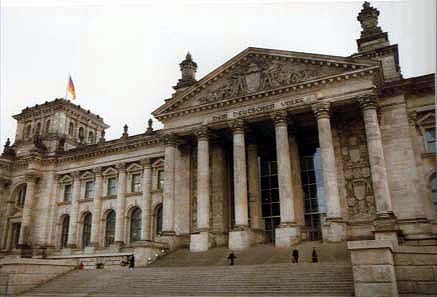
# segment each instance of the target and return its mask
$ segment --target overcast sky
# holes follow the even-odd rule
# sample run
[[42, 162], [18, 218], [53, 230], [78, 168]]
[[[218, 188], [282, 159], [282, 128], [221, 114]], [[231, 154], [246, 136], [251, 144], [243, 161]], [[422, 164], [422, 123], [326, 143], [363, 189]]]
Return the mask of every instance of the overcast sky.
[[[128, 124], [130, 134], [144, 133], [150, 113], [162, 104], [172, 93], [180, 74], [178, 65], [189, 49], [198, 65], [198, 80], [249, 46], [343, 56], [348, 56], [356, 52], [356, 40], [359, 36], [361, 28], [356, 18], [361, 9], [362, 1], [320, 1], [316, 2], [270, 1], [198, 1], [70, 0], [21, 0], [11, 1], [1, 0], [1, 31], [0, 140], [3, 145], [7, 137], [14, 139], [16, 124], [11, 116], [20, 112], [23, 108], [65, 96], [68, 73], [72, 75], [78, 98], [74, 102], [100, 115], [110, 127], [107, 131], [107, 139], [121, 137], [123, 124]], [[412, 0], [391, 2], [370, 2], [380, 10], [380, 27], [388, 32], [391, 44], [399, 44], [401, 70], [405, 79], [435, 72], [435, 15], [436, 9], [434, 0]]]

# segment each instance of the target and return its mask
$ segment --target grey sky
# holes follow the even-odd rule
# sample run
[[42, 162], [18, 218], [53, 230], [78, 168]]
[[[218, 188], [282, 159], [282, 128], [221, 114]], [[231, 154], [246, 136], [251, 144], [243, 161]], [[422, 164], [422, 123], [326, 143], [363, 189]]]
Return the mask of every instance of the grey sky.
[[[8, 1], [2, 0], [1, 15], [1, 86], [0, 140], [2, 145], [8, 136], [14, 138], [16, 125], [11, 116], [27, 106], [65, 96], [68, 73], [72, 74], [78, 97], [74, 102], [102, 116], [111, 127], [107, 131], [107, 139], [120, 138], [125, 122], [129, 125], [130, 135], [144, 132], [151, 112], [170, 96], [180, 74], [178, 65], [189, 49], [198, 65], [197, 79], [202, 77], [241, 51], [250, 46], [344, 56], [349, 56], [356, 51], [356, 40], [359, 36], [360, 26], [356, 18], [363, 1], [335, 2], [331, 1], [307, 2], [277, 1], [113, 1], [53, 1]], [[399, 44], [401, 70], [405, 78], [427, 74], [435, 72], [435, 0], [415, 0], [398, 2], [371, 2], [380, 12], [380, 27], [389, 33], [391, 44]]]

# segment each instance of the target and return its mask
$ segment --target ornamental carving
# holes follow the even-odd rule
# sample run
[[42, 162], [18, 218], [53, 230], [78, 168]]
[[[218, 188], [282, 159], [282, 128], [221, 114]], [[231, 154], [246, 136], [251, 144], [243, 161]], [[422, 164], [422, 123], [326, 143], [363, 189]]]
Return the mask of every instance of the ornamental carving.
[[345, 120], [341, 120], [337, 123], [341, 152], [345, 182], [346, 194], [346, 200], [350, 221], [364, 221], [371, 220], [375, 214], [375, 204], [371, 178], [370, 168], [368, 156], [367, 144], [364, 124], [361, 118], [353, 120], [351, 119]]
[[201, 92], [197, 103], [204, 104], [211, 103], [231, 98], [269, 90], [310, 80], [326, 75], [338, 74], [338, 70], [330, 67], [310, 64], [291, 62], [286, 62], [278, 59], [274, 60], [269, 58], [256, 56], [250, 56], [242, 60], [236, 68], [225, 75], [223, 79]]

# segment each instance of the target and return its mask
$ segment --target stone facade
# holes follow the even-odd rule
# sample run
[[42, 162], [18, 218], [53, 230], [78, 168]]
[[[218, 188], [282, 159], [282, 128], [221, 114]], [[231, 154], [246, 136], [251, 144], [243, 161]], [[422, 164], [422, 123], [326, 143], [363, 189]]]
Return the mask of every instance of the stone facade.
[[[162, 130], [153, 130], [151, 121], [143, 134], [129, 135], [127, 125], [119, 139], [105, 140], [104, 131], [107, 127], [102, 118], [64, 99], [59, 99], [29, 108], [14, 117], [18, 122], [15, 142], [6, 144], [0, 162], [0, 246], [2, 254], [26, 257], [98, 257], [91, 255], [133, 253], [141, 263], [147, 264], [163, 251], [184, 246], [195, 252], [205, 251], [214, 246], [225, 246], [237, 250], [262, 242], [272, 242], [279, 247], [289, 247], [304, 240], [323, 240], [329, 242], [376, 239], [376, 243], [355, 247], [357, 255], [385, 253], [389, 247], [380, 247], [378, 241], [394, 243], [433, 240], [437, 233], [436, 209], [437, 203], [432, 182], [436, 177], [434, 86], [434, 74], [406, 79], [401, 77], [396, 45], [390, 45], [387, 35], [377, 25], [378, 10], [365, 3], [359, 17], [363, 30], [358, 42], [358, 53], [344, 57], [255, 48], [248, 48], [200, 80], [195, 79], [197, 65], [189, 53], [181, 65], [182, 77], [174, 88], [176, 93], [152, 114], [165, 125]], [[393, 256], [384, 263], [372, 263], [394, 274]], [[396, 279], [386, 279], [388, 291], [395, 290]], [[360, 290], [367, 291], [372, 286], [363, 278]], [[357, 256], [357, 265], [365, 265], [361, 256]]]

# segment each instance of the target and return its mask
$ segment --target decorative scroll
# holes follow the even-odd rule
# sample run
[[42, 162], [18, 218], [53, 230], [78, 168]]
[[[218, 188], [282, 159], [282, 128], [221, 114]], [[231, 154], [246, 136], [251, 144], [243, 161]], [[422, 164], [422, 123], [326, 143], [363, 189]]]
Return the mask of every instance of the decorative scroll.
[[365, 130], [363, 120], [360, 118], [355, 120], [344, 120], [339, 122], [337, 126], [339, 130], [339, 137], [341, 148], [345, 185], [347, 194], [346, 199], [350, 221], [360, 221], [372, 219], [375, 214], [375, 203], [372, 185]]

